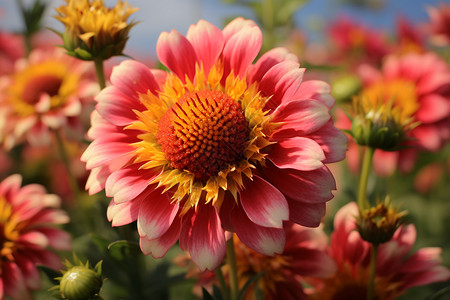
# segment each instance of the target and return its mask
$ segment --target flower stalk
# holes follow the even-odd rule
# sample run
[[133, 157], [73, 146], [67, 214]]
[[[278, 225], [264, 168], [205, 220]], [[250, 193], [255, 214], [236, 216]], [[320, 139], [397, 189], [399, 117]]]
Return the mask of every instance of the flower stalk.
[[367, 199], [367, 185], [371, 169], [374, 152], [375, 149], [371, 147], [366, 147], [364, 152], [364, 156], [361, 169], [359, 186], [358, 193], [358, 202], [359, 211], [361, 212], [365, 209], [370, 207], [369, 203]]
[[101, 90], [105, 88], [106, 84], [104, 71], [103, 60], [102, 58], [96, 57], [94, 60], [95, 68], [98, 82]]
[[233, 300], [237, 300], [239, 295], [238, 276], [236, 258], [235, 250], [234, 245], [234, 240], [232, 235], [231, 238], [227, 241], [226, 245], [227, 261], [229, 268], [230, 291], [230, 299]]
[[375, 278], [376, 268], [378, 249], [378, 244], [372, 244], [371, 260], [370, 267], [369, 280], [367, 294], [367, 300], [371, 300], [375, 298], [374, 297]]

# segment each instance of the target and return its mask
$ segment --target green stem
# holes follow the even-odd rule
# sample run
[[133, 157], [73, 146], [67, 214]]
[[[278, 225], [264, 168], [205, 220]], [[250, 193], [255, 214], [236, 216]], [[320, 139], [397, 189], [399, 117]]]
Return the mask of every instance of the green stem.
[[358, 199], [357, 201], [359, 209], [360, 212], [369, 207], [369, 204], [367, 198], [367, 186], [368, 180], [370, 173], [372, 164], [372, 160], [374, 152], [374, 148], [368, 147], [365, 149], [360, 176], [359, 188], [358, 191]]
[[377, 258], [378, 248], [378, 244], [372, 244], [371, 262], [370, 267], [369, 281], [368, 285], [367, 296], [367, 300], [373, 300], [374, 298], [375, 277], [376, 269]]
[[94, 61], [97, 78], [99, 83], [100, 89], [104, 89], [106, 85], [104, 70], [103, 64], [103, 60], [99, 58], [95, 58]]
[[234, 246], [233, 235], [227, 242], [226, 246], [227, 256], [227, 261], [229, 268], [229, 273], [230, 287], [231, 295], [230, 299], [233, 300], [237, 300], [239, 295], [238, 276], [236, 258]]
[[275, 16], [274, 0], [265, 0], [263, 4], [262, 3], [262, 8], [264, 12], [262, 15], [262, 23], [265, 35], [264, 36], [265, 42], [263, 52], [267, 51], [268, 49], [272, 49], [275, 45], [276, 41], [275, 40], [274, 28]]
[[219, 280], [220, 285], [223, 297], [226, 300], [230, 299], [230, 295], [228, 287], [225, 281], [225, 280], [224, 276], [220, 267], [218, 267], [215, 271], [217, 279]]

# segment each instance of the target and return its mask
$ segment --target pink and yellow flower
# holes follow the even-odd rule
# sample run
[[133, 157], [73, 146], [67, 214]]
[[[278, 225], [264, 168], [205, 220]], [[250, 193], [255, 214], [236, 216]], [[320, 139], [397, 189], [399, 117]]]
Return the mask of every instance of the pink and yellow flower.
[[[395, 299], [410, 288], [450, 279], [450, 270], [446, 267], [441, 265], [441, 248], [433, 247], [422, 248], [413, 253], [408, 255], [416, 239], [416, 230], [414, 224], [400, 226], [390, 241], [379, 245], [375, 277], [374, 299], [381, 299], [388, 300]], [[331, 236], [331, 242], [328, 252], [337, 265], [337, 270], [333, 276], [321, 281], [316, 287], [316, 291], [310, 295], [312, 299], [326, 300], [331, 299], [366, 299], [369, 277], [369, 269], [371, 250], [371, 244], [363, 240], [356, 229], [355, 217], [358, 213], [357, 203], [351, 202], [340, 209], [335, 216], [334, 223], [334, 230]]]
[[434, 44], [438, 46], [448, 46], [450, 42], [450, 5], [447, 3], [440, 3], [439, 7], [429, 6], [426, 8], [430, 18], [430, 22], [427, 27], [427, 30], [430, 37], [430, 41]]
[[11, 73], [14, 69], [14, 65], [17, 60], [25, 56], [25, 43], [23, 37], [20, 35], [7, 32], [0, 32], [0, 76], [6, 75]]
[[9, 149], [25, 140], [33, 144], [43, 144], [48, 143], [50, 136], [49, 131], [52, 129], [57, 130], [64, 127], [75, 129], [81, 124], [79, 118], [88, 101], [99, 91], [88, 63], [81, 62], [66, 55], [61, 48], [52, 47], [51, 49], [37, 49], [31, 52], [28, 60], [18, 60], [15, 72], [9, 76], [0, 79], [0, 89], [2, 93], [0, 97], [0, 114], [3, 120], [0, 124], [0, 141], [5, 148]]
[[137, 62], [128, 60], [113, 69], [110, 85], [95, 98], [98, 102], [92, 118], [92, 127], [88, 133], [93, 141], [81, 158], [92, 171], [86, 185], [91, 194], [105, 189], [106, 195], [113, 198], [108, 210], [108, 217], [114, 227], [137, 221], [142, 252], [161, 258], [177, 240], [201, 269], [215, 269], [223, 259], [225, 252], [225, 231], [235, 232], [242, 242], [256, 251], [268, 255], [282, 253], [285, 242], [283, 222], [288, 220], [307, 226], [318, 226], [325, 211], [325, 203], [333, 197], [331, 192], [335, 187], [334, 178], [325, 164], [343, 159], [346, 147], [346, 137], [333, 126], [329, 111], [335, 100], [329, 96], [329, 85], [319, 81], [301, 81], [304, 71], [292, 54], [281, 48], [270, 51], [252, 64], [261, 47], [262, 33], [253, 21], [236, 18], [222, 31], [204, 20], [190, 27], [186, 37], [175, 31], [162, 33], [157, 42], [157, 53], [160, 60], [170, 71], [151, 70]]
[[43, 265], [57, 270], [62, 267], [61, 259], [48, 248], [58, 250], [69, 250], [71, 246], [69, 234], [54, 225], [67, 223], [69, 219], [66, 213], [59, 209], [60, 201], [58, 196], [46, 193], [44, 187], [36, 184], [32, 184], [21, 187], [22, 179], [20, 175], [13, 175], [0, 182], [0, 267], [0, 300], [7, 296], [19, 300], [32, 299], [31, 291], [39, 289], [41, 284], [40, 274], [37, 265]]
[[[273, 256], [267, 256], [252, 250], [246, 246], [238, 239], [234, 239], [237, 269], [239, 281], [239, 288], [242, 289], [246, 283], [256, 275], [260, 275], [256, 282], [257, 287], [262, 293], [265, 300], [274, 299], [284, 299], [288, 300], [303, 299], [307, 299], [304, 286], [304, 277], [319, 277], [324, 278], [333, 275], [336, 270], [333, 268], [334, 262], [325, 251], [328, 243], [328, 238], [321, 227], [317, 228], [307, 228], [290, 222], [285, 224], [286, 238], [286, 245], [284, 250], [281, 254], [277, 254]], [[191, 277], [198, 278], [198, 284], [196, 288], [201, 284], [204, 288], [210, 289], [213, 284], [219, 285], [214, 272], [209, 271], [201, 272], [193, 269], [188, 273], [187, 277]], [[257, 299], [255, 285], [253, 284], [248, 289], [246, 293], [245, 299]], [[224, 265], [221, 270], [225, 275], [225, 279], [228, 279], [228, 265]]]
[[[359, 73], [365, 84], [360, 97], [374, 101], [383, 101], [387, 103], [393, 100], [393, 110], [401, 120], [410, 117], [420, 125], [408, 131], [408, 135], [412, 140], [402, 145], [411, 147], [398, 151], [386, 151], [376, 150], [374, 157], [374, 169], [380, 176], [390, 176], [397, 168], [403, 172], [410, 172], [414, 166], [419, 151], [438, 151], [450, 140], [450, 70], [446, 62], [433, 53], [429, 52], [424, 54], [411, 53], [400, 57], [392, 56], [387, 57], [380, 71], [368, 65], [360, 66]], [[345, 129], [351, 124], [347, 123], [341, 128]]]

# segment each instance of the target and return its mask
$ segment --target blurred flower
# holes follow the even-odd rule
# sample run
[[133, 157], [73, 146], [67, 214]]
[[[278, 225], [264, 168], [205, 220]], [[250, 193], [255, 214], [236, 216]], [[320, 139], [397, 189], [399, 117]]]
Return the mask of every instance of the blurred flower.
[[427, 7], [427, 11], [429, 15], [430, 19], [430, 24], [428, 24], [428, 33], [430, 37], [430, 41], [434, 44], [438, 46], [445, 46], [449, 45], [450, 41], [450, 4], [441, 2], [438, 7], [430, 6]]
[[445, 171], [445, 164], [443, 164], [438, 162], [434, 162], [427, 165], [420, 169], [416, 176], [414, 180], [414, 186], [415, 190], [422, 194], [426, 194], [436, 187], [442, 178]]
[[14, 69], [14, 65], [17, 60], [25, 56], [26, 51], [23, 36], [6, 32], [0, 32], [0, 76], [5, 75], [12, 73]]
[[142, 252], [161, 258], [179, 238], [180, 247], [189, 253], [196, 264], [202, 269], [215, 269], [223, 259], [225, 252], [225, 230], [235, 232], [241, 241], [255, 251], [268, 255], [282, 253], [285, 242], [283, 221], [289, 220], [305, 226], [318, 226], [325, 211], [325, 202], [333, 197], [331, 190], [335, 189], [334, 177], [324, 164], [344, 159], [346, 145], [346, 137], [333, 126], [329, 111], [334, 103], [326, 83], [318, 81], [302, 81], [303, 72], [295, 57], [283, 48], [276, 48], [263, 55], [256, 63], [252, 64], [261, 47], [262, 33], [253, 21], [237, 18], [226, 26], [223, 31], [203, 20], [189, 29], [186, 37], [175, 31], [162, 33], [157, 43], [158, 58], [172, 71], [151, 70], [136, 61], [124, 61], [112, 71], [111, 84], [95, 98], [98, 102], [89, 134], [93, 141], [81, 158], [92, 171], [86, 185], [91, 194], [105, 189], [106, 195], [113, 198], [108, 210], [108, 217], [114, 227], [137, 221]]
[[80, 259], [74, 254], [74, 264], [67, 260], [65, 261], [66, 270], [62, 270], [64, 276], [55, 278], [59, 281], [59, 285], [53, 287], [49, 290], [57, 290], [62, 298], [62, 299], [75, 300], [85, 300], [100, 299], [99, 294], [102, 284], [102, 261], [98, 262], [93, 270], [87, 260], [86, 263], [82, 263]]
[[[379, 176], [388, 176], [398, 169], [403, 172], [408, 172], [412, 170], [415, 164], [419, 151], [439, 151], [450, 139], [450, 70], [447, 64], [434, 53], [421, 54], [411, 53], [400, 57], [392, 56], [387, 57], [380, 72], [369, 65], [360, 66], [359, 73], [363, 81], [363, 89], [360, 96], [369, 99], [381, 99], [388, 104], [393, 101], [392, 105], [401, 120], [407, 120], [409, 115], [414, 118], [414, 122], [418, 122], [418, 126], [408, 131], [408, 141], [403, 142], [404, 149], [390, 152], [378, 150], [375, 151], [373, 168]], [[339, 128], [350, 129], [350, 124], [342, 114]], [[348, 148], [357, 147], [353, 143]]]
[[13, 175], [0, 182], [0, 243], [1, 247], [0, 254], [1, 259], [0, 270], [0, 298], [2, 299], [6, 296], [19, 300], [32, 299], [31, 290], [39, 290], [41, 283], [40, 274], [35, 265], [42, 265], [58, 270], [62, 265], [59, 257], [48, 249], [48, 247], [58, 250], [67, 250], [71, 249], [70, 240], [70, 235], [64, 231], [55, 227], [54, 225], [67, 223], [69, 219], [65, 212], [59, 209], [60, 200], [56, 195], [48, 194], [42, 186], [36, 184], [32, 184], [21, 187], [22, 179], [20, 175]]
[[[305, 276], [319, 277], [324, 278], [333, 275], [336, 270], [333, 267], [334, 263], [324, 250], [327, 248], [327, 237], [321, 228], [308, 228], [292, 223], [285, 224], [286, 236], [286, 245], [283, 253], [272, 256], [267, 256], [254, 251], [245, 246], [239, 239], [234, 239], [236, 259], [239, 282], [239, 288], [242, 289], [248, 280], [252, 279], [256, 275], [260, 275], [256, 282], [258, 288], [266, 300], [273, 299], [307, 299], [302, 282]], [[198, 283], [205, 287], [211, 287], [213, 283], [219, 285], [212, 271], [199, 272], [195, 270], [191, 270], [186, 277], [199, 278]], [[245, 299], [257, 299], [255, 283], [248, 288]], [[228, 279], [228, 265], [223, 265], [222, 271]]]
[[50, 49], [37, 49], [31, 52], [28, 60], [21, 60], [17, 62], [15, 72], [9, 76], [0, 79], [0, 89], [2, 93], [0, 97], [0, 114], [4, 120], [0, 122], [0, 141], [5, 149], [9, 149], [26, 139], [30, 144], [48, 144], [50, 139], [49, 130], [67, 127], [74, 129], [79, 125], [79, 118], [88, 101], [92, 99], [98, 88], [94, 80], [93, 73], [88, 64], [69, 57], [59, 48], [54, 47]]
[[351, 60], [355, 65], [363, 62], [379, 64], [384, 56], [391, 52], [391, 47], [387, 41], [387, 37], [379, 31], [369, 28], [363, 24], [358, 24], [348, 16], [342, 16], [329, 25], [328, 33], [332, 43], [335, 48], [335, 58], [339, 64], [345, 61]]
[[111, 8], [105, 7], [103, 0], [66, 0], [67, 4], [56, 9], [58, 15], [54, 17], [66, 26], [65, 32], [61, 35], [64, 42], [64, 47], [70, 55], [83, 60], [91, 60], [95, 58], [106, 60], [112, 56], [121, 55], [126, 43], [130, 29], [137, 23], [133, 21], [127, 25], [127, 20], [131, 14], [138, 10], [138, 8], [133, 8], [126, 2], [119, 0], [115, 7]]
[[413, 53], [422, 53], [426, 51], [425, 49], [424, 36], [420, 29], [409, 22], [408, 22], [406, 18], [402, 17], [397, 17], [397, 35], [398, 42], [396, 43], [398, 48], [395, 52], [400, 54]]
[[[416, 230], [413, 224], [399, 227], [390, 241], [379, 245], [375, 278], [374, 299], [390, 300], [395, 299], [411, 287], [419, 286], [450, 279], [450, 271], [447, 267], [441, 266], [441, 248], [422, 248], [413, 253], [408, 255], [416, 239]], [[340, 209], [335, 216], [334, 223], [334, 230], [331, 236], [331, 244], [329, 248], [329, 253], [337, 265], [337, 271], [333, 276], [323, 280], [315, 286], [317, 290], [309, 296], [313, 299], [327, 300], [332, 299], [366, 299], [369, 276], [369, 270], [371, 250], [371, 244], [363, 240], [356, 230], [355, 218], [358, 214], [358, 208], [355, 202], [351, 202]]]

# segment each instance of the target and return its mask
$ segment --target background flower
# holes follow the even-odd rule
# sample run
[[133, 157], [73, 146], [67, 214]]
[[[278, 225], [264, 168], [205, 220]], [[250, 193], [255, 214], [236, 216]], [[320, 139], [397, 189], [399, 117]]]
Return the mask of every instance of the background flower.
[[1, 248], [0, 255], [1, 259], [0, 270], [0, 298], [3, 299], [7, 296], [19, 300], [32, 299], [31, 291], [40, 289], [41, 280], [37, 265], [43, 265], [56, 270], [62, 267], [61, 259], [49, 249], [62, 250], [71, 250], [70, 235], [54, 225], [68, 223], [69, 219], [66, 213], [59, 209], [60, 199], [55, 195], [46, 193], [44, 187], [36, 184], [32, 184], [21, 187], [22, 179], [20, 175], [13, 175], [0, 182], [0, 236]]

